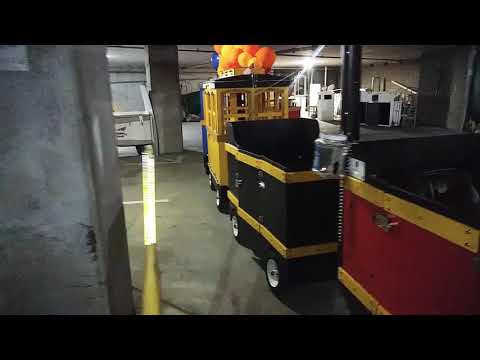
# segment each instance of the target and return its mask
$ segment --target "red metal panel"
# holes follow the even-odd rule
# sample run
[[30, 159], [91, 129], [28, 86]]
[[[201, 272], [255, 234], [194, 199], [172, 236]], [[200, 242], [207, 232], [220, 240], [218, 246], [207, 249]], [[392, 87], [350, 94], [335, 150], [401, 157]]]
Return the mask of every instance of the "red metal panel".
[[397, 218], [392, 221], [400, 223], [387, 233], [375, 225], [372, 219], [375, 212], [386, 214], [384, 210], [345, 190], [343, 266], [380, 304], [393, 314], [480, 314], [480, 273], [475, 270], [473, 259], [474, 254], [409, 222]]
[[480, 273], [475, 270], [473, 259], [474, 254], [454, 244], [411, 223], [400, 219], [399, 225], [393, 228], [391, 232], [383, 233], [382, 239], [385, 243], [385, 257], [388, 261], [389, 270], [388, 277], [379, 276], [382, 282], [382, 293], [380, 302], [390, 311], [395, 314], [480, 314]]
[[344, 240], [342, 258], [342, 267], [370, 293], [375, 292], [378, 282], [375, 278], [379, 272], [383, 271], [380, 261], [383, 257], [382, 243], [379, 238], [377, 228], [370, 218], [377, 208], [375, 205], [363, 200], [346, 189], [344, 195], [344, 224], [343, 228], [344, 236]]

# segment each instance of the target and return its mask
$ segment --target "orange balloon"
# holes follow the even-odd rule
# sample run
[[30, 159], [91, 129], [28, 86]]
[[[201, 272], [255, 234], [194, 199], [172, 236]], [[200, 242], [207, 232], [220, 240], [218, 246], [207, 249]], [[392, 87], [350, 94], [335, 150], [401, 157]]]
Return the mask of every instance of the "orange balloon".
[[219, 55], [223, 54], [222, 53], [222, 46], [224, 45], [213, 45], [213, 49], [214, 48], [216, 53]]
[[239, 48], [243, 50], [243, 46], [245, 45], [234, 45], [234, 48]]
[[266, 69], [271, 68], [276, 58], [275, 51], [271, 48], [267, 47], [263, 47], [258, 50], [255, 56], [256, 56], [257, 60], [256, 65], [259, 67]]
[[244, 51], [248, 53], [253, 57], [260, 48], [260, 46], [258, 45], [242, 45], [243, 52]]
[[253, 57], [248, 61], [247, 65], [249, 68], [252, 67], [254, 67], [256, 62], [256, 58], [254, 57]]
[[223, 45], [221, 51], [221, 56], [225, 58], [225, 60], [232, 49], [233, 51], [234, 46], [235, 45]]
[[226, 69], [226, 64], [223, 56], [221, 56], [219, 60], [219, 65], [217, 70], [222, 71]]
[[274, 49], [271, 50], [270, 56], [268, 60], [269, 60], [266, 64], [264, 63], [266, 69], [271, 69], [276, 60], [276, 53]]
[[238, 64], [242, 67], [248, 67], [249, 60], [253, 57], [247, 52], [242, 52], [238, 57]]
[[239, 48], [233, 48], [227, 55], [225, 58], [225, 62], [228, 68], [235, 68], [239, 67], [238, 58], [241, 53], [243, 53], [243, 51]]

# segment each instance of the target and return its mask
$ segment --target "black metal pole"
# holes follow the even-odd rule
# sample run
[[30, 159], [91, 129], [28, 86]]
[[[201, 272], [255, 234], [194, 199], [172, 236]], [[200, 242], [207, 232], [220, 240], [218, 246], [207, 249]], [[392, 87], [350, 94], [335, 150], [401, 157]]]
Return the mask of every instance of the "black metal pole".
[[344, 134], [347, 135], [349, 141], [356, 141], [359, 139], [360, 119], [360, 92], [361, 70], [361, 45], [342, 45], [342, 60], [342, 110], [341, 127]]
[[347, 94], [349, 93], [349, 83], [350, 85], [349, 78], [349, 51], [348, 45], [342, 45], [341, 48], [342, 65], [341, 74], [342, 87], [341, 114], [341, 128], [344, 134], [347, 135], [347, 126], [348, 120], [347, 120], [349, 112], [348, 109], [348, 100], [349, 98]]
[[350, 117], [349, 117], [351, 125], [349, 128], [350, 135], [352, 141], [358, 141], [360, 133], [360, 96], [361, 74], [361, 45], [350, 45], [349, 63], [350, 63], [349, 69], [350, 73], [349, 79], [350, 81], [350, 97], [349, 103], [350, 109]]

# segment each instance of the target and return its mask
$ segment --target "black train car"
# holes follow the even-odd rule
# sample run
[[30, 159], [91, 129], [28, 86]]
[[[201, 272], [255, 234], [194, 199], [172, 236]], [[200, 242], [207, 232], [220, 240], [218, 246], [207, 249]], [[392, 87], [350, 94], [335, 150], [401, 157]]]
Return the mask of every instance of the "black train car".
[[337, 239], [339, 192], [339, 179], [323, 178], [311, 171], [314, 149], [314, 141], [320, 133], [317, 120], [305, 119], [289, 120], [280, 119], [265, 121], [233, 122], [228, 124], [226, 149], [228, 153], [229, 185], [228, 197], [230, 202], [233, 235], [240, 242], [249, 241], [249, 247], [263, 258], [268, 285], [277, 293], [293, 283], [308, 279], [334, 279], [336, 275], [337, 261]]

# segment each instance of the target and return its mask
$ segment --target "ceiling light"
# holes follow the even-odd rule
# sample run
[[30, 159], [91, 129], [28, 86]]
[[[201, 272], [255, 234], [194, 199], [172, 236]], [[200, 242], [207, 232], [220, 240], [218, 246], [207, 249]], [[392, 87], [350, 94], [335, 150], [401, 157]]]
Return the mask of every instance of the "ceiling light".
[[303, 64], [305, 70], [309, 70], [313, 67], [314, 63], [314, 58], [310, 57], [304, 59]]

